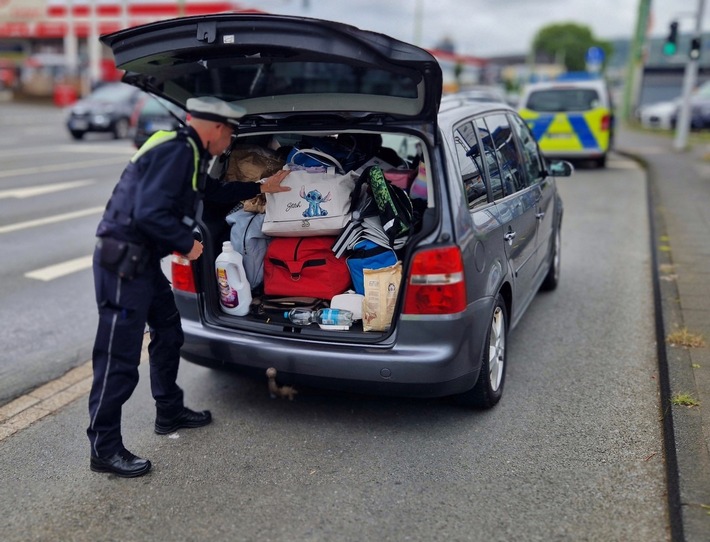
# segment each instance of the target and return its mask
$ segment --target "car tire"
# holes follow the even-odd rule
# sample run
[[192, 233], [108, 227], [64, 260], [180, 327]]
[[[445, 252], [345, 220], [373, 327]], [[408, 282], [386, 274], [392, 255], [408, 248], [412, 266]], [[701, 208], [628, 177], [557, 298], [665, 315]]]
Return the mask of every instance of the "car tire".
[[75, 140], [80, 140], [84, 138], [85, 132], [83, 131], [72, 130], [70, 131], [71, 137]]
[[129, 133], [129, 124], [128, 120], [124, 118], [120, 118], [114, 123], [113, 132], [114, 139], [124, 139], [128, 137]]
[[551, 291], [557, 288], [559, 281], [561, 265], [561, 224], [558, 223], [553, 234], [553, 241], [549, 264], [548, 271], [541, 285], [541, 289], [545, 291]]
[[477, 382], [471, 390], [455, 396], [455, 400], [461, 405], [479, 408], [488, 409], [496, 405], [502, 396], [505, 379], [507, 335], [508, 329], [508, 318], [506, 305], [502, 296], [498, 294], [496, 298], [482, 353], [482, 362]]
[[606, 168], [607, 156], [605, 153], [604, 155], [596, 159], [596, 166], [599, 168]]

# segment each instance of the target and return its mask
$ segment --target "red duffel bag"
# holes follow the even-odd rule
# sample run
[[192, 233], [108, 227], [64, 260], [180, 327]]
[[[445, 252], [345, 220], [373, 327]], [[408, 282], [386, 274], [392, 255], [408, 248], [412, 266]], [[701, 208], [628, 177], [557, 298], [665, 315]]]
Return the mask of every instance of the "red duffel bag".
[[332, 250], [336, 237], [330, 236], [315, 236], [313, 237], [293, 237], [273, 238], [269, 244], [264, 259], [264, 294], [271, 296], [299, 296], [312, 297], [329, 300], [334, 296], [342, 293], [352, 286], [350, 275], [345, 259], [336, 258]]

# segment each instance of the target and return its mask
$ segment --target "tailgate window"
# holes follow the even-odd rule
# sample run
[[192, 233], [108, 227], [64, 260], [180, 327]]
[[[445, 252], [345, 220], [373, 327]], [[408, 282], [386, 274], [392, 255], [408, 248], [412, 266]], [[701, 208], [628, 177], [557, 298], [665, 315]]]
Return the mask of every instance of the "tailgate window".
[[567, 89], [554, 89], [534, 91], [529, 96], [527, 104], [527, 109], [538, 112], [557, 112], [584, 111], [596, 108], [600, 105], [599, 95], [596, 90], [592, 89], [571, 88]]
[[201, 69], [199, 73], [189, 73], [172, 79], [172, 84], [193, 95], [215, 95], [230, 101], [242, 100], [250, 98], [311, 94], [355, 94], [381, 96], [389, 96], [412, 99], [418, 97], [417, 80], [412, 76], [416, 72], [399, 73], [339, 63], [313, 62], [274, 62], [249, 65], [236, 65], [228, 60], [208, 60], [201, 65], [193, 63]]

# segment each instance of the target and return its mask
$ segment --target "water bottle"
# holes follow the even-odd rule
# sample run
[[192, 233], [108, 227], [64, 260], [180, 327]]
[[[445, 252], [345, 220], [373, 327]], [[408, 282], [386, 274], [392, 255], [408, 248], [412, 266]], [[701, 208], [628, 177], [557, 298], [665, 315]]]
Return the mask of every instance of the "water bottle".
[[240, 316], [248, 314], [252, 299], [251, 288], [246, 276], [242, 261], [242, 255], [233, 249], [230, 241], [225, 241], [223, 245], [223, 250], [214, 263], [220, 296], [220, 304], [223, 311], [229, 314]]
[[305, 326], [315, 322], [321, 326], [338, 326], [339, 329], [348, 329], [352, 323], [353, 315], [351, 311], [344, 309], [339, 309], [325, 308], [314, 311], [303, 308], [294, 308], [284, 313], [284, 317], [288, 318], [292, 324]]

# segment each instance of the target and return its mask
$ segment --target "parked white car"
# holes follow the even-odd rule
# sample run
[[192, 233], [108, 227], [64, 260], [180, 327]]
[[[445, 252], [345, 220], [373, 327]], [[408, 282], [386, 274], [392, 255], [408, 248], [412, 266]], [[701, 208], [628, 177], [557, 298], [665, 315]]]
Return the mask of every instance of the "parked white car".
[[646, 128], [653, 128], [670, 130], [674, 128], [676, 121], [679, 104], [679, 101], [677, 100], [659, 102], [643, 106], [639, 110], [638, 114], [641, 125]]

